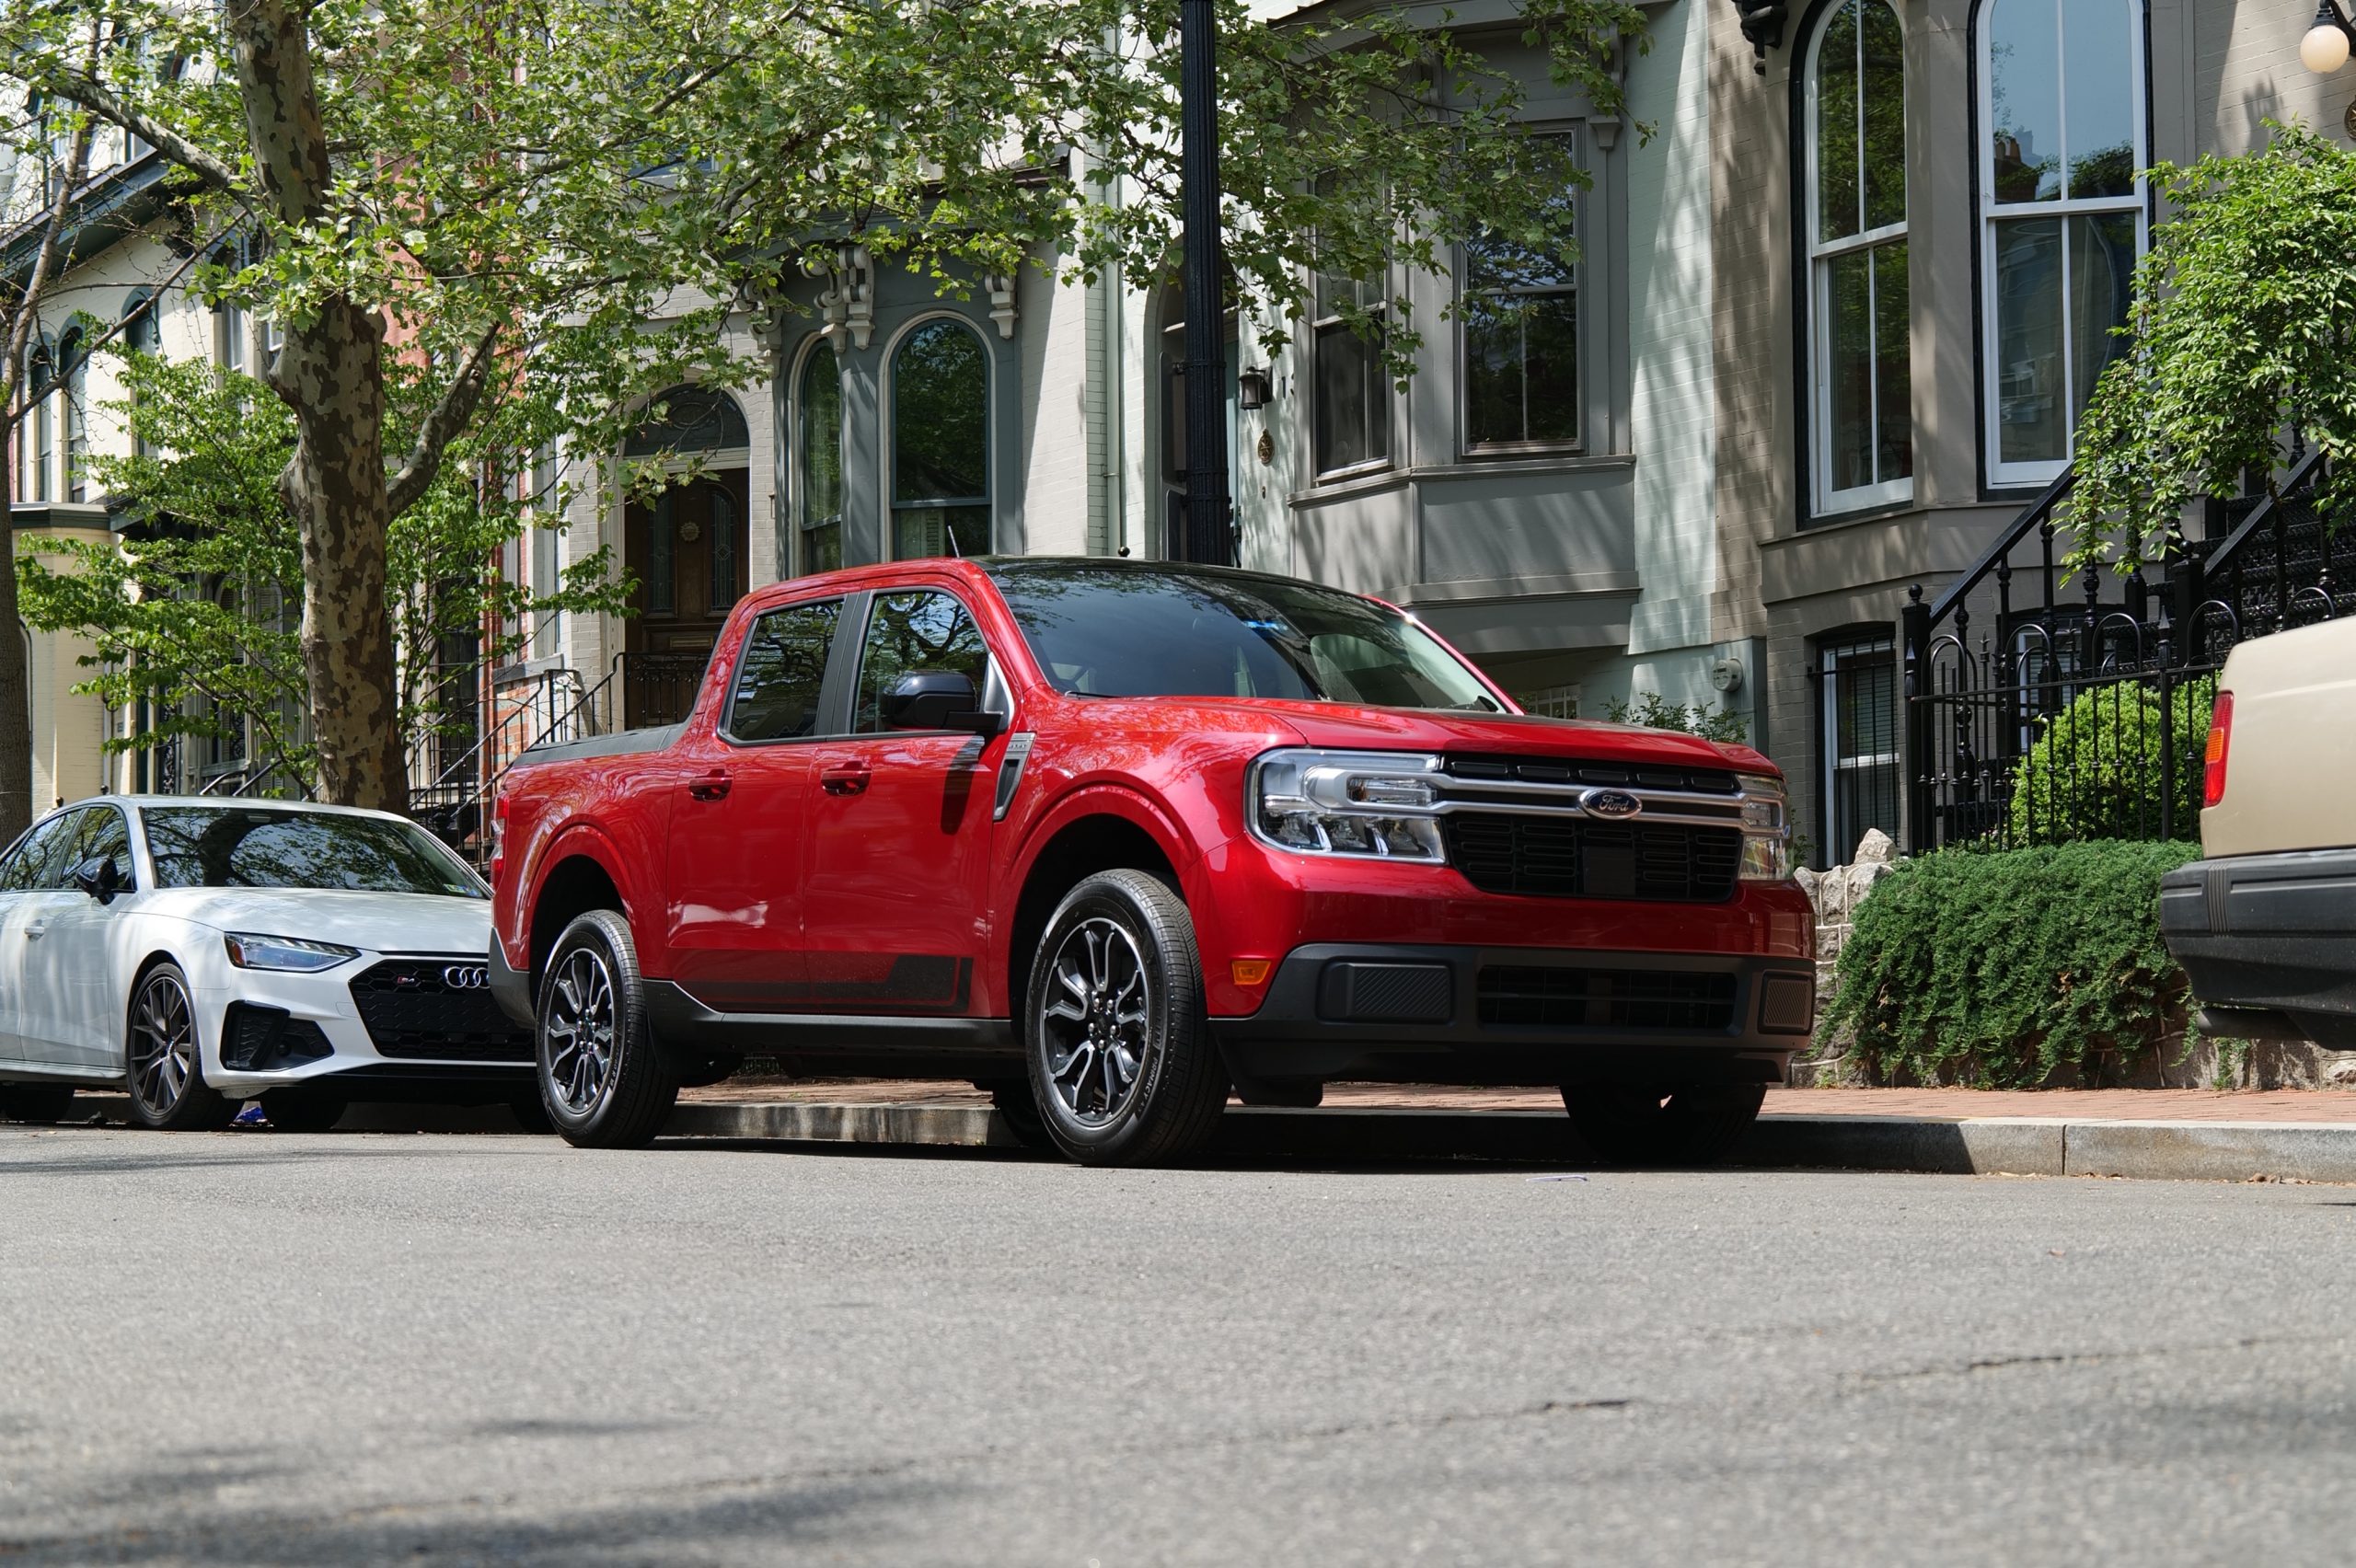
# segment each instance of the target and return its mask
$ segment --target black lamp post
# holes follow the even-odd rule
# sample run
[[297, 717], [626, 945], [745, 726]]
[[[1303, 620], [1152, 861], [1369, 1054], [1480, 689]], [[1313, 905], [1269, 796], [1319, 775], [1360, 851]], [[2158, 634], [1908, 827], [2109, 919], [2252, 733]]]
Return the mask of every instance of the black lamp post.
[[1224, 417], [1225, 368], [1219, 341], [1222, 320], [1217, 92], [1213, 0], [1180, 0], [1183, 264], [1185, 275], [1184, 412], [1186, 477], [1184, 552], [1189, 561], [1225, 565], [1234, 561]]

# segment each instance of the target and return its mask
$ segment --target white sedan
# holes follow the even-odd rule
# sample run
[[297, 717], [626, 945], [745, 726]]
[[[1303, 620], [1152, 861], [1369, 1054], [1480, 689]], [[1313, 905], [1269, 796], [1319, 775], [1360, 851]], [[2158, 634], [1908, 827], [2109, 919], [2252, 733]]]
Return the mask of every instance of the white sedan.
[[93, 798], [47, 815], [0, 857], [0, 1118], [56, 1121], [77, 1088], [127, 1088], [136, 1121], [156, 1128], [220, 1127], [257, 1096], [273, 1124], [289, 1129], [330, 1126], [352, 1100], [507, 1101], [529, 1123], [540, 1120], [530, 1034], [502, 1015], [487, 986], [490, 890], [460, 859], [411, 822], [387, 813], [259, 801], [143, 796]]

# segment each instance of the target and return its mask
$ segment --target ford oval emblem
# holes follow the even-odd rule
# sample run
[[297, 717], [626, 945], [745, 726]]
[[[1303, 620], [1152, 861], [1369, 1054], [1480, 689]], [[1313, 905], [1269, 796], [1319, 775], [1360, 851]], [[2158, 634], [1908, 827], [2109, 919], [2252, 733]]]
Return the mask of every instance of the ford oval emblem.
[[1643, 811], [1643, 802], [1639, 798], [1626, 791], [1615, 789], [1600, 788], [1584, 790], [1579, 798], [1579, 805], [1588, 815], [1607, 820], [1624, 820], [1637, 816]]

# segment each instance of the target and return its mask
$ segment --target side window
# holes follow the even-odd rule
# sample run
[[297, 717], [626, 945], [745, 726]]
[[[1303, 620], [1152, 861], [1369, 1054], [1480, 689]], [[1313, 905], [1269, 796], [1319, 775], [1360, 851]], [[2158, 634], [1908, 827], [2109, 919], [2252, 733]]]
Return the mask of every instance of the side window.
[[10, 859], [7, 869], [6, 888], [13, 891], [56, 889], [68, 885], [74, 860], [72, 852], [85, 825], [87, 812], [77, 811], [62, 813], [37, 827]]
[[953, 672], [967, 675], [979, 694], [987, 675], [988, 653], [978, 629], [965, 607], [953, 595], [932, 589], [878, 594], [873, 599], [863, 648], [854, 731], [862, 733], [881, 732], [880, 698], [904, 674], [920, 672]]
[[121, 812], [112, 807], [99, 807], [86, 813], [88, 821], [78, 840], [67, 870], [69, 880], [74, 868], [93, 859], [112, 859], [126, 888], [133, 882], [134, 867], [126, 819]]
[[738, 742], [759, 742], [815, 734], [825, 674], [840, 612], [840, 602], [833, 600], [770, 611], [758, 617], [747, 634], [739, 663], [725, 733]]

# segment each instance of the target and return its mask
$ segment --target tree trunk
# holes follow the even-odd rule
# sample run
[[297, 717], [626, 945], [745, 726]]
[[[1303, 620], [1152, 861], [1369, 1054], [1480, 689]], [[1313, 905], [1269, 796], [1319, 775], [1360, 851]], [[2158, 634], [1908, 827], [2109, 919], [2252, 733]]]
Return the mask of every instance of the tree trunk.
[[[5, 572], [0, 571], [0, 845], [14, 839], [32, 820], [31, 778], [32, 749], [29, 719], [13, 719], [29, 714], [29, 674], [25, 638], [20, 626], [13, 525], [5, 528], [7, 548]], [[8, 428], [4, 410], [0, 410], [0, 520], [9, 517], [14, 465], [5, 439]]]
[[[323, 793], [329, 801], [402, 812], [409, 802], [398, 720], [397, 666], [385, 577], [391, 508], [385, 461], [384, 323], [376, 313], [339, 294], [326, 298], [308, 319], [285, 321], [283, 348], [266, 372], [270, 385], [295, 413], [299, 439], [280, 486], [299, 524], [305, 605], [300, 635]], [[332, 173], [318, 102], [304, 12], [282, 0], [231, 0], [228, 19], [256, 172], [276, 218], [293, 227], [323, 221]]]

